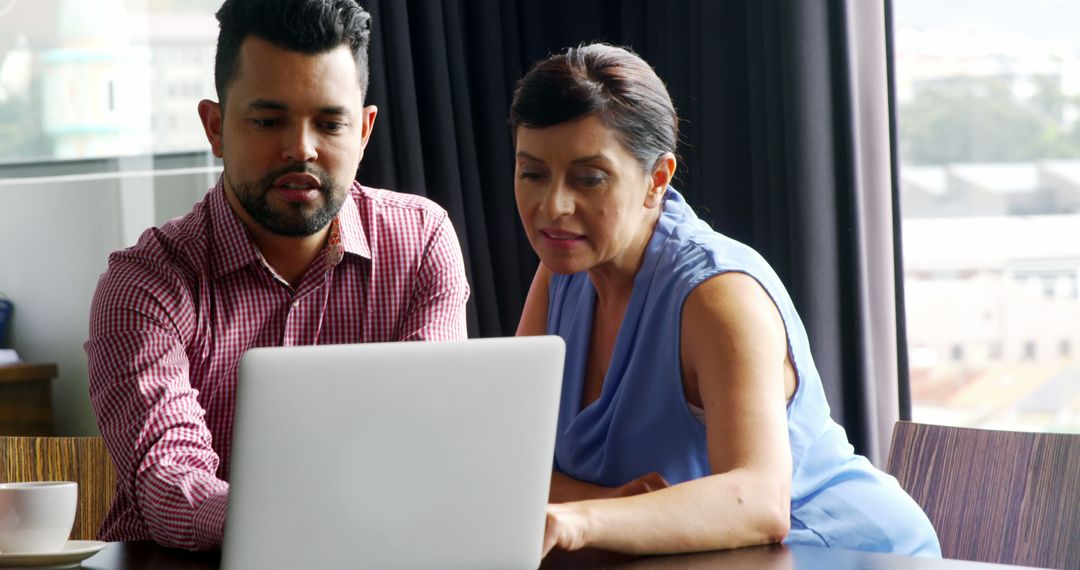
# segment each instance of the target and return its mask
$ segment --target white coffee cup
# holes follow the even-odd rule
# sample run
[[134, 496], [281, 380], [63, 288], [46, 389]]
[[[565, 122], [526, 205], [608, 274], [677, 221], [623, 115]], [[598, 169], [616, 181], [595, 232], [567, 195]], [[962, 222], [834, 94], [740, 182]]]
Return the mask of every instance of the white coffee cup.
[[23, 553], [47, 553], [60, 551], [70, 536], [77, 508], [77, 482], [66, 482], [44, 481], [42, 482], [0, 483], [0, 553], [6, 554]]

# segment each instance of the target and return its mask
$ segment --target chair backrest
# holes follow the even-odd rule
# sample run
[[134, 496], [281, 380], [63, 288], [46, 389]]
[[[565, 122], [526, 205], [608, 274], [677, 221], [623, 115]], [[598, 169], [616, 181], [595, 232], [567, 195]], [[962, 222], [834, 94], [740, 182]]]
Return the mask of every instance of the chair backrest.
[[1080, 434], [1021, 433], [920, 424], [900, 421], [895, 425], [887, 469], [925, 511], [938, 533], [944, 557], [988, 562], [1045, 567], [1080, 569]]
[[116, 474], [101, 437], [26, 437], [0, 436], [0, 482], [55, 480], [74, 481], [79, 484], [76, 518], [71, 535], [72, 540], [93, 540], [111, 504], [116, 484]]

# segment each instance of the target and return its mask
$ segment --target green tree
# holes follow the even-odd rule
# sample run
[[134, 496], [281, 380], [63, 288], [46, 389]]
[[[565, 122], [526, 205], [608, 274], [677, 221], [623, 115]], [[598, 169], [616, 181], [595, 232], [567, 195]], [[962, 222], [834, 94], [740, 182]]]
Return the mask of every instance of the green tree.
[[899, 135], [901, 156], [907, 163], [932, 165], [960, 162], [1009, 161], [1028, 161], [1049, 158], [1067, 158], [1080, 157], [1080, 133], [1066, 126], [1063, 118], [1067, 109], [1075, 107], [1077, 102], [1061, 92], [1059, 79], [1054, 76], [1033, 77], [1036, 92], [1031, 97], [1020, 98], [1013, 92], [1009, 78], [955, 76], [920, 86], [912, 100], [901, 106], [899, 112]]
[[[0, 162], [23, 162], [51, 158], [52, 154], [52, 143], [48, 136], [43, 133], [41, 127], [40, 110], [34, 100], [26, 101], [11, 99], [0, 104]], [[40, 83], [35, 80], [32, 85], [31, 93], [39, 93]]]

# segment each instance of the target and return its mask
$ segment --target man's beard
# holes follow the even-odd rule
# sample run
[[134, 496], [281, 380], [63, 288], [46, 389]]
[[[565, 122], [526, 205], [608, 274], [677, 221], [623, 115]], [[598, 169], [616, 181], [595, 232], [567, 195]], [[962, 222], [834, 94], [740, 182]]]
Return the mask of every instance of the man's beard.
[[[258, 182], [237, 184], [229, 180], [234, 193], [243, 208], [253, 220], [267, 230], [277, 235], [291, 237], [304, 237], [312, 235], [326, 227], [339, 211], [348, 193], [340, 190], [335, 181], [324, 170], [301, 163], [296, 163], [270, 172]], [[316, 177], [320, 184], [319, 192], [323, 198], [323, 205], [318, 207], [311, 204], [285, 203], [277, 207], [271, 205], [267, 199], [269, 191], [280, 177], [292, 173], [307, 173]]]

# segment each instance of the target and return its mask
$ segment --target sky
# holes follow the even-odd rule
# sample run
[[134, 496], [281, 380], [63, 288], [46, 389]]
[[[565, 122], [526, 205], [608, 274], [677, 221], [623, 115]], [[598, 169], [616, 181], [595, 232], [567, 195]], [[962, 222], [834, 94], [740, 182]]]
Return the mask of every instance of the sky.
[[894, 24], [897, 28], [916, 28], [933, 29], [940, 28], [940, 22], [952, 22], [951, 28], [957, 27], [978, 29], [996, 33], [1021, 35], [1055, 43], [1071, 43], [1076, 50], [1080, 51], [1080, 1], [1074, 0], [893, 0]]

